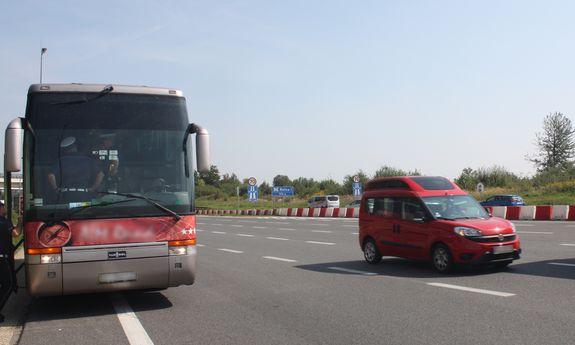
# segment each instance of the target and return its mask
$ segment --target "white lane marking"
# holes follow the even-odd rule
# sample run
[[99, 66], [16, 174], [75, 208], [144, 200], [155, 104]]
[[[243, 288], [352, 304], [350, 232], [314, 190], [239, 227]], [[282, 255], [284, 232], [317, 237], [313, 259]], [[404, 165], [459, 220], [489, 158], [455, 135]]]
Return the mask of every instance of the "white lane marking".
[[572, 228], [575, 227], [575, 225], [567, 225], [566, 227]]
[[357, 232], [353, 232], [350, 234], [355, 235], [359, 235], [359, 233]]
[[196, 229], [197, 232], [204, 232], [205, 230], [200, 229]]
[[216, 234], [226, 234], [226, 232], [218, 231], [211, 231], [211, 233]]
[[533, 224], [527, 224], [517, 223], [513, 223], [515, 226], [520, 227], [532, 227], [536, 225]]
[[349, 273], [365, 275], [370, 276], [377, 275], [377, 273], [364, 271], [357, 270], [344, 268], [338, 267], [328, 267], [328, 269]]
[[130, 344], [133, 345], [153, 345], [153, 343], [146, 331], [140, 322], [137, 316], [133, 311], [121, 293], [113, 293], [109, 295], [118, 318]]
[[313, 230], [310, 232], [317, 233], [332, 233], [332, 231], [322, 230]]
[[236, 236], [245, 237], [254, 237], [254, 235], [248, 234], [236, 234]]
[[555, 233], [553, 232], [543, 232], [527, 231], [517, 231], [517, 233], [524, 234], [546, 234], [550, 235]]
[[218, 226], [222, 226], [224, 224], [218, 223], [214, 223], [210, 225]]
[[331, 245], [335, 245], [335, 243], [324, 242], [314, 241], [304, 241], [307, 243], [312, 244], [316, 244]]
[[279, 230], [286, 231], [296, 231], [296, 229], [292, 228], [279, 228]]
[[575, 244], [563, 243], [564, 244], [559, 244], [562, 246], [575, 246]]
[[267, 227], [259, 226], [253, 226], [254, 229], [267, 229]]
[[511, 293], [501, 292], [489, 290], [479, 289], [461, 286], [448, 284], [438, 283], [426, 283], [427, 285], [446, 288], [459, 290], [484, 294], [492, 295], [502, 297], [508, 297], [515, 296], [515, 294]]
[[240, 225], [234, 224], [230, 226], [235, 227], [239, 227], [237, 228], [242, 227], [244, 226], [242, 225]]
[[245, 223], [257, 223], [257, 221], [240, 220], [239, 220], [236, 222]]
[[288, 222], [266, 222], [264, 223], [271, 224], [291, 224]]
[[557, 263], [554, 262], [550, 263], [547, 264], [551, 265], [562, 266], [575, 267], [575, 264], [561, 263]]
[[271, 260], [281, 261], [284, 262], [288, 262], [293, 263], [298, 261], [296, 260], [284, 258], [275, 257], [269, 256], [263, 256], [263, 258]]
[[287, 241], [290, 240], [285, 238], [271, 237], [266, 237], [266, 239], [274, 240], [278, 240]]
[[244, 252], [242, 251], [229, 249], [223, 248], [218, 248], [218, 250], [231, 253], [234, 253], [239, 254]]
[[205, 245], [201, 244], [196, 244], [197, 247], [205, 247]]
[[356, 228], [359, 226], [357, 225], [342, 225], [342, 227], [351, 227]]
[[198, 225], [206, 225], [206, 223], [200, 222], [195, 223]]
[[317, 223], [319, 224], [311, 224], [309, 225], [318, 226], [331, 226], [331, 224], [321, 224]]

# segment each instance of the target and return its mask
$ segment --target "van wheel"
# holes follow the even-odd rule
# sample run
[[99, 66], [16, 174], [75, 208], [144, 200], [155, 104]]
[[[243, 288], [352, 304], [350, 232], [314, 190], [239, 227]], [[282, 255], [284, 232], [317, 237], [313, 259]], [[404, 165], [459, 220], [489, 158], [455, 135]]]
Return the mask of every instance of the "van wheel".
[[364, 256], [365, 260], [370, 264], [377, 264], [381, 262], [382, 256], [377, 247], [375, 243], [372, 239], [368, 239], [364, 244], [363, 248]]
[[452, 256], [447, 246], [443, 244], [438, 244], [433, 248], [432, 255], [432, 262], [434, 267], [438, 272], [443, 273], [448, 273], [452, 271], [454, 267]]

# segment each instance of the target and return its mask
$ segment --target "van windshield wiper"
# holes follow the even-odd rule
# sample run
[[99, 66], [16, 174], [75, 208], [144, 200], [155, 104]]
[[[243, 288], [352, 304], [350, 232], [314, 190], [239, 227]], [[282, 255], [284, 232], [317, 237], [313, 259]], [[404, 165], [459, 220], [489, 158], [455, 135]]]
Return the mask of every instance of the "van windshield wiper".
[[109, 85], [103, 88], [95, 97], [72, 101], [60, 102], [51, 103], [51, 105], [64, 105], [81, 104], [89, 102], [100, 98], [107, 95], [112, 92], [114, 88], [113, 87], [112, 85]]
[[455, 220], [455, 218], [451, 218], [440, 216], [436, 216], [435, 218], [439, 220], [447, 220], [451, 221]]
[[172, 210], [166, 207], [155, 201], [154, 201], [143, 195], [127, 193], [107, 192], [98, 192], [98, 194], [114, 195], [123, 196], [132, 199], [126, 199], [126, 201], [130, 201], [136, 199], [140, 199], [145, 201], [159, 209], [172, 216], [173, 216], [178, 222], [181, 218], [182, 217]]

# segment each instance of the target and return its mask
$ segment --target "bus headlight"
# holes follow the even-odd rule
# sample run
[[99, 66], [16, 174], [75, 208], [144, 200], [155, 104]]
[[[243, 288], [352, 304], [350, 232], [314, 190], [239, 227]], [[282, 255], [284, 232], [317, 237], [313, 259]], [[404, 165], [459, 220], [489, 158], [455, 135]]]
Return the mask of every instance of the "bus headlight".
[[43, 264], [57, 264], [61, 263], [61, 255], [59, 254], [42, 254], [40, 258], [40, 263]]
[[179, 255], [187, 255], [187, 246], [178, 246], [176, 247], [169, 247], [169, 254], [170, 256]]

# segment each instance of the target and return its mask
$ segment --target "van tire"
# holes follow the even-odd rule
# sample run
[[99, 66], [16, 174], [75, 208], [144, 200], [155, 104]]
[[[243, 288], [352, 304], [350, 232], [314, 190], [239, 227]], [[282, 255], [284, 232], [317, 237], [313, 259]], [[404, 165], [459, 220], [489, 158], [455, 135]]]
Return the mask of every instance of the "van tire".
[[443, 273], [448, 273], [453, 271], [454, 267], [453, 259], [448, 247], [445, 245], [440, 243], [433, 247], [431, 257], [433, 266], [438, 272]]
[[372, 238], [366, 240], [363, 246], [364, 257], [367, 262], [374, 265], [380, 263], [382, 258], [382, 256], [376, 244]]

